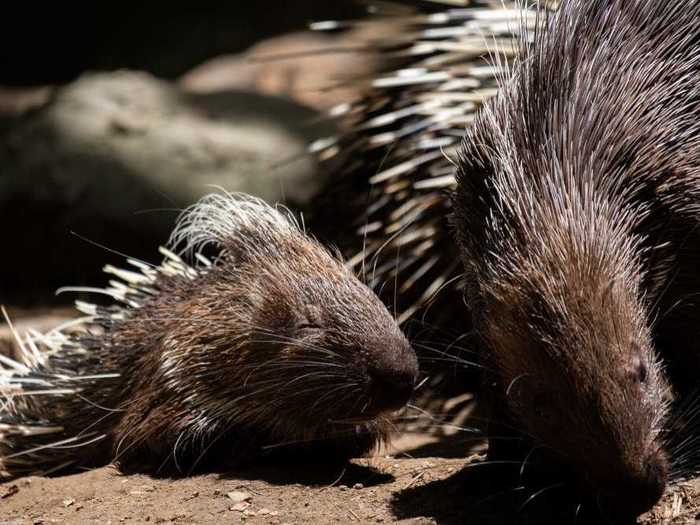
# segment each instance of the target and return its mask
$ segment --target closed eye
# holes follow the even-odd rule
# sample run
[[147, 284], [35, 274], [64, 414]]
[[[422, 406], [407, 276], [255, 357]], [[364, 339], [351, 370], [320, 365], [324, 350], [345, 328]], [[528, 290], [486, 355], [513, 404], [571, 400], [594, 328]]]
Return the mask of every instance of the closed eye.
[[314, 324], [310, 323], [302, 323], [297, 325], [297, 329], [302, 330], [312, 330], [319, 329], [320, 327]]

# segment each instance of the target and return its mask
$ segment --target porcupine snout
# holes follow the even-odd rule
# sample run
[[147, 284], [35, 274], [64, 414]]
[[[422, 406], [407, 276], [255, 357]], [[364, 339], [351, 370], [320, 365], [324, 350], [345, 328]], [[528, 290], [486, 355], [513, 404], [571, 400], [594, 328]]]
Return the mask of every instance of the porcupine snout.
[[617, 516], [637, 516], [651, 509], [662, 496], [668, 480], [668, 460], [663, 451], [658, 451], [643, 459], [640, 463], [638, 468], [628, 470], [616, 479], [612, 478], [606, 481], [601, 487], [599, 504], [604, 512]]
[[418, 376], [418, 364], [416, 356], [407, 340], [402, 335], [388, 340], [378, 341], [374, 346], [379, 350], [369, 355], [366, 367], [371, 401], [366, 410], [374, 413], [397, 410], [403, 407], [409, 400], [415, 386]]

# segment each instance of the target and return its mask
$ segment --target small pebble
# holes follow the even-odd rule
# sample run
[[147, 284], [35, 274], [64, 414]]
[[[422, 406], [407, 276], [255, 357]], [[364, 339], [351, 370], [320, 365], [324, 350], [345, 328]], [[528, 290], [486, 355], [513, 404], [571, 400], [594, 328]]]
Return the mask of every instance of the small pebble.
[[247, 501], [242, 501], [238, 503], [228, 508], [232, 511], [242, 512], [246, 510], [251, 504]]
[[361, 483], [357, 483], [353, 485], [353, 489], [363, 489], [364, 487], [365, 486]]
[[226, 494], [234, 503], [239, 503], [244, 502], [249, 500], [253, 497], [250, 493], [242, 491], [233, 491]]
[[0, 499], [4, 499], [12, 496], [18, 493], [19, 491], [19, 487], [15, 484], [13, 484], [6, 488], [2, 494], [0, 495]]

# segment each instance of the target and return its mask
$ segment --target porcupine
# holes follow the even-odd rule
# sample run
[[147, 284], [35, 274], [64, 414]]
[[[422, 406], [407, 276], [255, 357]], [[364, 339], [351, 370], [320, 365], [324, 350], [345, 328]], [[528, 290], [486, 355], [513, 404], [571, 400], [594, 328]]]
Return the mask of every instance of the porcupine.
[[629, 515], [646, 511], [660, 498], [668, 481], [670, 462], [664, 431], [669, 393], [661, 358], [668, 364], [669, 376], [681, 396], [696, 387], [700, 361], [697, 339], [700, 315], [694, 296], [700, 292], [698, 245], [700, 233], [700, 1], [568, 0], [531, 33], [533, 44], [522, 43], [519, 56], [496, 97], [486, 104], [465, 136], [458, 163], [458, 187], [453, 205], [456, 229], [466, 271], [465, 293], [492, 372], [494, 393], [505, 415], [533, 442], [573, 469], [609, 513]]
[[306, 235], [290, 215], [255, 198], [238, 194], [210, 194], [180, 216], [169, 245], [192, 258], [189, 264], [171, 250], [163, 248], [164, 260], [158, 267], [129, 259], [130, 271], [107, 266], [104, 271], [117, 277], [105, 290], [79, 288], [72, 291], [104, 293], [113, 301], [104, 307], [77, 301], [78, 309], [86, 314], [76, 332], [61, 327], [47, 334], [31, 333], [18, 339], [23, 349], [23, 363], [2, 358], [0, 377], [0, 470], [8, 476], [103, 464], [110, 461], [192, 469], [204, 457], [225, 464], [247, 462], [279, 444], [328, 451], [340, 458], [362, 453], [389, 435], [388, 413], [403, 406], [411, 394], [417, 374], [416, 356], [396, 323], [379, 299], [321, 244]]

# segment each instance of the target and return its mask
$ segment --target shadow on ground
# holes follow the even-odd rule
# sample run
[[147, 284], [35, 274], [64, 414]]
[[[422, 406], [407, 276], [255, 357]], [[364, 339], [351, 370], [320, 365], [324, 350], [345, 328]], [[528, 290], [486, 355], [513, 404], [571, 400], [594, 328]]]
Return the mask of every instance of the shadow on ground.
[[[595, 512], [595, 505], [589, 502], [580, 504], [571, 488], [561, 483], [543, 479], [523, 480], [517, 467], [495, 464], [483, 460], [479, 460], [469, 464], [449, 477], [400, 490], [393, 495], [391, 505], [392, 511], [397, 519], [428, 518], [441, 525], [510, 525], [514, 524], [541, 525], [572, 525], [613, 524]], [[614, 525], [627, 525], [635, 521], [621, 523], [616, 521]]]

